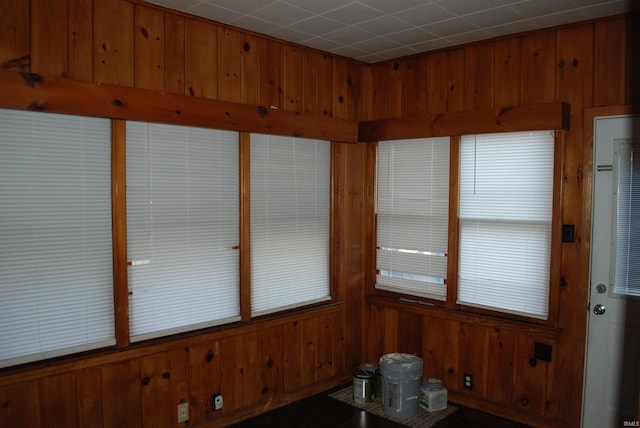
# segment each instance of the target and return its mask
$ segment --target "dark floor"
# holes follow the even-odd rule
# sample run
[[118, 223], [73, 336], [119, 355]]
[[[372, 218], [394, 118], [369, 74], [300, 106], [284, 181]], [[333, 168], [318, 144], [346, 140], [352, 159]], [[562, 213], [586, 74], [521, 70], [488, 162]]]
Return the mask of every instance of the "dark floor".
[[[322, 393], [302, 400], [234, 425], [233, 428], [284, 428], [289, 427], [322, 428], [326, 427], [339, 428], [404, 428], [405, 426], [384, 418], [363, 411], [355, 407], [328, 397], [328, 393]], [[523, 428], [527, 426], [466, 408], [461, 407], [446, 419], [436, 424], [432, 428]]]

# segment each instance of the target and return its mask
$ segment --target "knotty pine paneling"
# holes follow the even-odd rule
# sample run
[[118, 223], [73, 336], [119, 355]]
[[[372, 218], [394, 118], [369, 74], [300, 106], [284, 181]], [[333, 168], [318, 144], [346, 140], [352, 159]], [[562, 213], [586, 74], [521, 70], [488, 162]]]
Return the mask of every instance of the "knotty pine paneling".
[[228, 412], [242, 407], [244, 403], [245, 380], [244, 341], [242, 335], [234, 335], [220, 340], [221, 349], [225, 356], [221, 362], [221, 383], [220, 392], [223, 396], [224, 402], [223, 411]]
[[138, 88], [159, 91], [163, 91], [165, 86], [165, 31], [164, 13], [162, 11], [140, 5], [135, 5], [134, 10], [134, 85]]
[[495, 95], [494, 81], [495, 77], [495, 51], [494, 42], [485, 42], [487, 43], [477, 44], [464, 49], [464, 107], [467, 111], [493, 107]]
[[279, 43], [273, 40], [267, 39], [258, 39], [258, 104], [267, 108], [283, 108], [283, 46]]
[[488, 333], [489, 335], [489, 354], [487, 378], [487, 399], [496, 403], [507, 406], [511, 406], [511, 400], [514, 378], [515, 339], [516, 333], [513, 331], [496, 328], [491, 328]]
[[[94, 80], [96, 82], [113, 84], [123, 86], [134, 86], [134, 40], [133, 36], [134, 22], [134, 4], [124, 0], [95, 0], [93, 4], [94, 8], [94, 15], [100, 19], [94, 20], [93, 37], [93, 58]], [[32, 67], [31, 72], [41, 72], [38, 68]], [[64, 3], [58, 0], [54, 4], [60, 5]]]
[[101, 372], [100, 367], [91, 367], [89, 368], [81, 369], [74, 372], [76, 385], [77, 409], [77, 415], [78, 427], [98, 427], [102, 426], [102, 399], [101, 378]]
[[286, 46], [283, 51], [283, 93], [284, 103], [282, 107], [287, 111], [301, 112], [305, 109], [303, 108], [304, 94], [304, 50], [294, 46]]
[[140, 376], [140, 363], [138, 359], [133, 359], [107, 364], [101, 367], [101, 384], [95, 387], [101, 387], [102, 393], [102, 405], [103, 427], [114, 428], [126, 426], [142, 426], [142, 418], [141, 403], [142, 397], [141, 388], [142, 380]]
[[[275, 326], [262, 329], [259, 333], [259, 339], [260, 383], [254, 387], [258, 388], [263, 399], [267, 399], [284, 391], [284, 369], [283, 365], [284, 357], [284, 328], [282, 325]], [[308, 346], [302, 339], [301, 341], [301, 348]]]
[[31, 46], [31, 64], [33, 68], [40, 70], [43, 75], [48, 76], [66, 76], [67, 68], [67, 4], [57, 4], [53, 2], [45, 0], [31, 0], [32, 35]]
[[185, 94], [185, 57], [184, 53], [185, 41], [185, 18], [174, 14], [164, 13], [164, 42], [165, 74], [164, 85], [165, 91], [174, 94]]
[[29, 71], [31, 47], [30, 45], [31, 37], [31, 29], [29, 12], [30, 4], [26, 1], [17, 2], [13, 0], [0, 0], [0, 65], [5, 69], [16, 71]]
[[75, 377], [74, 373], [65, 373], [44, 378], [39, 381], [39, 397], [41, 426], [78, 428], [76, 416], [77, 408], [76, 403], [78, 399]]
[[555, 101], [555, 61], [556, 57], [555, 52], [556, 45], [555, 30], [542, 31], [522, 36], [521, 41], [520, 58], [522, 82], [521, 87], [522, 92], [521, 101], [523, 105], [550, 102]]
[[521, 87], [521, 72], [520, 51], [521, 39], [513, 36], [513, 38], [502, 39], [495, 41], [495, 106], [515, 106], [520, 105]]
[[625, 17], [602, 21], [594, 23], [594, 81], [598, 83], [594, 85], [593, 106], [618, 105], [626, 104], [626, 68], [621, 66], [625, 61], [628, 45], [626, 40], [627, 32], [627, 22]]
[[243, 45], [242, 34], [238, 31], [220, 26], [218, 29], [218, 53], [219, 57], [225, 59], [217, 63], [219, 68], [217, 74], [219, 99], [225, 101], [242, 102], [243, 69], [242, 64], [243, 54]]
[[217, 98], [218, 94], [218, 87], [216, 78], [218, 71], [217, 67], [218, 63], [217, 27], [212, 23], [193, 18], [185, 22], [185, 45], [184, 49], [185, 65], [185, 78], [186, 94], [192, 96], [210, 98]]
[[0, 386], [0, 426], [5, 427], [41, 427], [40, 404], [40, 395], [38, 391], [38, 380], [30, 380], [32, 381], [18, 382], [11, 385]]
[[92, 0], [68, 0], [67, 7], [67, 64], [66, 73], [68, 78], [83, 81], [93, 81], [93, 61], [88, 60], [93, 55], [93, 21], [94, 17]]

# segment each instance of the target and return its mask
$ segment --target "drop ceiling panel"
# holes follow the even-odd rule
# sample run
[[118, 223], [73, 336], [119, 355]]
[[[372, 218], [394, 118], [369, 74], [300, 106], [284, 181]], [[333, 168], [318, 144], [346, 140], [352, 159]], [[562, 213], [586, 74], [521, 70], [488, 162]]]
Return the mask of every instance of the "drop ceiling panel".
[[[549, 27], [628, 12], [632, 8], [632, 0], [147, 0], [159, 5], [226, 24], [339, 55], [370, 63], [519, 32]], [[635, 0], [633, 7], [638, 8], [639, 1]]]

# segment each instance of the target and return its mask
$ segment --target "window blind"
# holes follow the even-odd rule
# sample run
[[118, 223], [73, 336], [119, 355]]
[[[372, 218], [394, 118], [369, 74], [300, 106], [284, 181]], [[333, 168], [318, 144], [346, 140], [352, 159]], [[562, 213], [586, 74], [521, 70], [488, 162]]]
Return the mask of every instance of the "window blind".
[[297, 138], [251, 134], [251, 233], [251, 303], [254, 316], [330, 299], [329, 280], [330, 158], [330, 142]]
[[554, 137], [551, 131], [538, 131], [465, 136], [461, 138], [460, 168], [460, 228], [458, 302], [507, 312], [545, 319], [548, 314], [554, 157]]
[[8, 366], [115, 344], [114, 324], [111, 221], [111, 141], [109, 120], [56, 114], [6, 110], [0, 110], [0, 367]]
[[238, 320], [239, 316], [239, 133], [200, 128], [128, 121], [126, 126], [127, 142], [127, 230], [129, 269], [128, 278], [131, 340], [136, 341]]
[[378, 142], [377, 259], [377, 269], [376, 288], [442, 300], [446, 299], [446, 284], [448, 239], [449, 177], [449, 161], [450, 143], [448, 137], [387, 141]]
[[640, 227], [636, 226], [640, 223], [640, 147], [636, 144], [626, 140], [621, 141], [617, 140], [613, 142], [615, 147], [614, 162], [614, 170], [617, 176], [617, 187], [613, 190], [616, 197], [616, 237], [615, 246], [616, 258], [614, 281], [614, 293], [632, 296], [640, 296]]

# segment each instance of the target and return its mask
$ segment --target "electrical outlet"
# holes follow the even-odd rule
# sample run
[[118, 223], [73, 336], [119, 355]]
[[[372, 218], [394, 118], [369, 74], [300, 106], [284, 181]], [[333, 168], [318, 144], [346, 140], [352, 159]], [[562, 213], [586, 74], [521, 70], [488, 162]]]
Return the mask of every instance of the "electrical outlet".
[[463, 376], [463, 387], [466, 389], [473, 389], [473, 378], [472, 374], [466, 373]]
[[211, 398], [211, 406], [213, 410], [219, 410], [223, 408], [223, 396], [220, 394], [213, 394]]
[[180, 423], [185, 422], [189, 420], [189, 402], [186, 402], [178, 404], [178, 421], [176, 422]]

